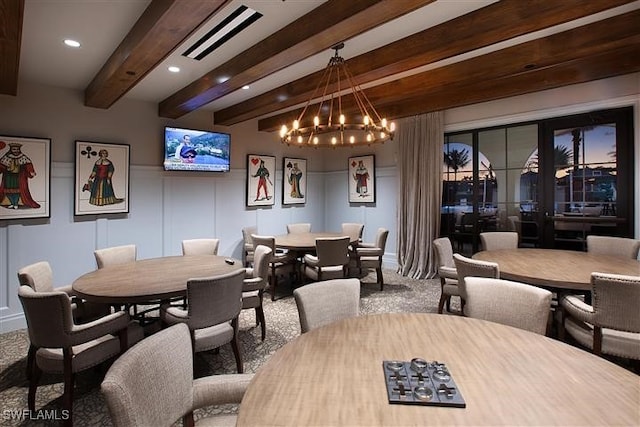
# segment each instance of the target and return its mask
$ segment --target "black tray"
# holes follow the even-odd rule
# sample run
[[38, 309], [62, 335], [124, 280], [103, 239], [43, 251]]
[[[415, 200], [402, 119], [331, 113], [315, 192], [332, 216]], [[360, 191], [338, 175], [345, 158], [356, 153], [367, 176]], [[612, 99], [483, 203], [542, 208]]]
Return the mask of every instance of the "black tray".
[[451, 374], [445, 364], [436, 361], [430, 362], [419, 358], [415, 358], [410, 361], [383, 361], [383, 368], [389, 403], [394, 404], [408, 404], [432, 406], [440, 406], [465, 408], [466, 404]]

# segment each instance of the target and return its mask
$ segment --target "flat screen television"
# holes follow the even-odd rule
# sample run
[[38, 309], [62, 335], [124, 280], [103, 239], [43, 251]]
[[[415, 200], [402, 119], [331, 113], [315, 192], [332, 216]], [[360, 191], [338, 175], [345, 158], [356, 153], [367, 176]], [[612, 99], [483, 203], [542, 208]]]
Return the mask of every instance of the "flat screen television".
[[191, 171], [218, 172], [228, 172], [230, 168], [230, 135], [226, 133], [166, 126], [164, 130], [164, 147], [165, 151], [164, 164], [164, 170]]

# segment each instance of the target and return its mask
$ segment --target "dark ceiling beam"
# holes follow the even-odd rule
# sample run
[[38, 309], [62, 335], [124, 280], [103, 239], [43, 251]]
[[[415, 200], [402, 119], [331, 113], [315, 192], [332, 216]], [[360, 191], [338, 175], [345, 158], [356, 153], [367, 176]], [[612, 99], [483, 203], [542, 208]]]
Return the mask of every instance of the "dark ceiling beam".
[[330, 48], [337, 43], [346, 40], [430, 3], [435, 0], [330, 0], [243, 52], [162, 101], [159, 106], [159, 115], [168, 118], [178, 118], [217, 99], [297, 62]]
[[0, 0], [0, 94], [17, 96], [18, 77], [24, 9], [24, 0]]
[[182, 0], [153, 0], [127, 35], [99, 71], [85, 90], [85, 106], [100, 108], [108, 108], [129, 91], [179, 46], [197, 29], [230, 0], [212, 0], [208, 1]]
[[[510, 84], [510, 79], [521, 75], [532, 76], [539, 70], [547, 70], [570, 65], [584, 60], [588, 63], [590, 59], [607, 53], [640, 46], [640, 34], [637, 30], [637, 23], [640, 19], [640, 10], [632, 12], [540, 39], [535, 40], [425, 72], [395, 80], [384, 84], [366, 89], [365, 93], [381, 114], [389, 118], [398, 118], [403, 104], [415, 103], [416, 99], [424, 98], [425, 102], [416, 104], [423, 105], [435, 94], [444, 90], [456, 92], [461, 91], [460, 95], [451, 96], [451, 102], [446, 108], [460, 106], [454, 100], [471, 96], [464, 93], [469, 87], [480, 88], [491, 81], [500, 80], [504, 84]], [[262, 131], [275, 131], [284, 123], [289, 123], [300, 114], [301, 108], [257, 121], [258, 129]], [[514, 89], [506, 87], [496, 92], [496, 97], [482, 90], [488, 99], [500, 99], [499, 93], [521, 94], [541, 89], [539, 83], [533, 79], [528, 87], [518, 86]], [[622, 57], [620, 64], [610, 63], [611, 76], [635, 72], [635, 65]], [[343, 111], [347, 114], [354, 115], [358, 113], [350, 95], [343, 97]], [[574, 73], [576, 81], [566, 80], [561, 83], [571, 84], [584, 82], [589, 73]], [[608, 75], [600, 67], [593, 74], [603, 78]], [[549, 84], [541, 84], [544, 89], [558, 87], [551, 79]], [[629, 63], [629, 70], [625, 70], [624, 65]]]
[[[355, 81], [362, 85], [398, 73], [484, 47], [528, 33], [560, 24], [627, 3], [633, 0], [624, 0], [585, 2], [581, 0], [568, 0], [557, 2], [550, 2], [546, 0], [503, 0], [410, 36], [346, 61]], [[275, 89], [214, 113], [214, 123], [218, 125], [230, 125], [261, 116], [306, 102], [311, 98], [323, 71], [321, 70]]]

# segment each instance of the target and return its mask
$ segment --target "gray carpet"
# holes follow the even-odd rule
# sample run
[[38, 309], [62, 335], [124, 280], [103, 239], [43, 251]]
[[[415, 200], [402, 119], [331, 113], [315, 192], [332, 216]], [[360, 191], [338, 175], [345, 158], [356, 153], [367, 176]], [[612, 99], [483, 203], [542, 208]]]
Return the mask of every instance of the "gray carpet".
[[[260, 341], [260, 328], [255, 328], [254, 310], [244, 310], [240, 317], [240, 336], [245, 372], [256, 372], [269, 357], [282, 346], [300, 334], [299, 320], [295, 302], [288, 288], [284, 285], [282, 298], [272, 302], [268, 293], [264, 304], [267, 329], [265, 342]], [[361, 314], [386, 312], [436, 312], [440, 291], [439, 280], [416, 280], [403, 277], [390, 270], [384, 270], [385, 286], [384, 291], [380, 292], [377, 284], [362, 284], [361, 299]], [[28, 383], [25, 377], [26, 357], [29, 342], [26, 329], [0, 335], [0, 426], [25, 426], [52, 425], [53, 421], [9, 419], [6, 411], [21, 411], [27, 408]], [[79, 373], [76, 377], [76, 386], [74, 392], [74, 421], [76, 426], [108, 426], [112, 425], [105, 403], [100, 393], [100, 383], [108, 367]], [[196, 376], [236, 372], [235, 361], [230, 345], [221, 347], [219, 354], [211, 352], [197, 353], [195, 363]], [[36, 394], [36, 409], [60, 410], [63, 387], [61, 376], [44, 374]], [[196, 420], [207, 414], [238, 411], [234, 404], [196, 411]], [[375, 273], [363, 278], [363, 282], [375, 282]], [[452, 309], [459, 309], [454, 301]]]

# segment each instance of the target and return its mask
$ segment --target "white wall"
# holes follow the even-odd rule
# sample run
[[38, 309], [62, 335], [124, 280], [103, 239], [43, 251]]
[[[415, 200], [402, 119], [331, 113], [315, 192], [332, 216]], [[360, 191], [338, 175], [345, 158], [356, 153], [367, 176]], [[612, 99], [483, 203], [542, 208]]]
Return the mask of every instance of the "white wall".
[[[286, 224], [292, 222], [312, 222], [314, 230], [339, 230], [341, 222], [365, 222], [364, 241], [373, 241], [378, 226], [389, 228], [390, 232], [384, 262], [387, 267], [394, 268], [396, 260], [396, 202], [397, 198], [396, 163], [397, 144], [392, 142], [377, 146], [329, 150], [289, 147], [278, 142], [277, 135], [257, 132], [257, 121], [253, 120], [229, 128], [216, 126], [214, 129], [232, 133], [232, 171], [225, 174], [164, 172], [161, 167], [163, 155], [162, 130], [165, 125], [189, 126], [204, 129], [213, 129], [210, 113], [201, 111], [190, 114], [179, 120], [157, 118], [157, 105], [121, 99], [109, 111], [83, 107], [81, 92], [49, 87], [20, 85], [17, 97], [0, 95], [0, 134], [52, 138], [51, 219], [22, 221], [0, 221], [0, 332], [25, 327], [21, 306], [17, 298], [17, 268], [45, 259], [53, 266], [55, 285], [71, 283], [76, 277], [95, 268], [93, 252], [97, 248], [132, 243], [137, 244], [139, 258], [179, 254], [181, 239], [211, 235], [221, 239], [220, 253], [240, 258], [241, 228], [247, 225], [257, 225], [261, 233], [284, 234]], [[446, 130], [457, 130], [530, 120], [547, 113], [559, 115], [624, 105], [636, 105], [635, 142], [636, 166], [640, 164], [640, 73], [632, 75], [450, 110], [445, 113]], [[73, 218], [74, 141], [78, 139], [101, 142], [124, 143], [131, 145], [130, 214], [111, 216]], [[251, 153], [274, 155], [277, 159], [275, 204], [272, 208], [245, 208], [246, 179], [245, 174], [246, 156]], [[375, 205], [349, 205], [347, 192], [347, 163], [349, 157], [372, 153], [376, 155], [377, 191]], [[309, 173], [306, 205], [302, 206], [281, 206], [282, 181], [281, 160], [283, 156], [306, 158]], [[640, 212], [638, 191], [636, 187], [636, 212]], [[636, 182], [640, 182], [640, 168], [636, 167]], [[640, 226], [636, 217], [636, 235]]]

